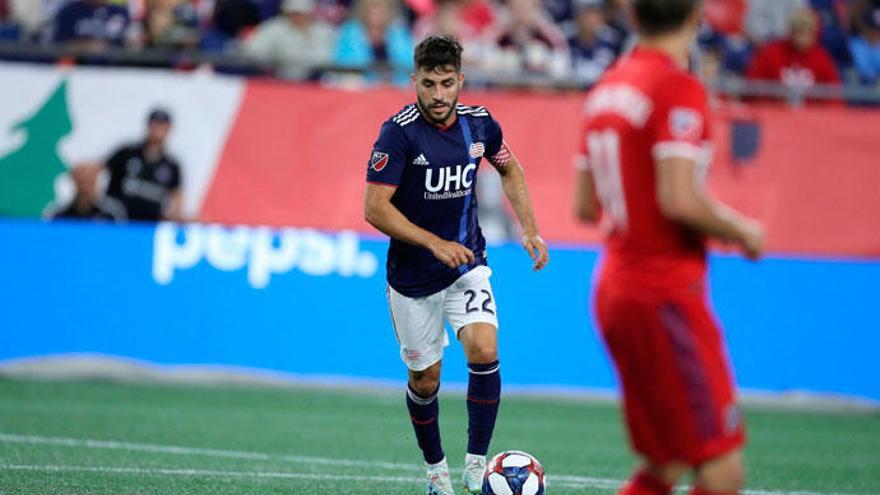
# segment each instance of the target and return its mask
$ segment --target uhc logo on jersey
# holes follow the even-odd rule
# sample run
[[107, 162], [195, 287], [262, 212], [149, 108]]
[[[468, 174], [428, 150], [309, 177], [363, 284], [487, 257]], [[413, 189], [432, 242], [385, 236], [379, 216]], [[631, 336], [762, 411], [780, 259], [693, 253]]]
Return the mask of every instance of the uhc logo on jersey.
[[462, 165], [442, 167], [435, 169], [430, 168], [426, 170], [425, 179], [425, 199], [436, 200], [442, 200], [459, 198], [469, 195], [474, 182], [477, 166], [473, 163], [466, 165]]
[[703, 124], [703, 116], [696, 110], [691, 108], [677, 107], [670, 110], [669, 119], [670, 133], [673, 138], [681, 140], [698, 141], [702, 138]]
[[371, 156], [370, 163], [370, 168], [375, 171], [379, 172], [384, 169], [387, 165], [389, 160], [389, 154], [377, 151], [373, 151]]

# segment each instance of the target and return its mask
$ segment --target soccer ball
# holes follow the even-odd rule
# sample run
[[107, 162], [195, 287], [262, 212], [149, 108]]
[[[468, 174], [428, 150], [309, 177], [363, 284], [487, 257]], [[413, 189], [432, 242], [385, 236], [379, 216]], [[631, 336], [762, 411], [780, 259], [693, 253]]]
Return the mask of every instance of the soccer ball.
[[506, 451], [495, 456], [488, 464], [484, 478], [482, 494], [487, 495], [542, 495], [544, 491], [544, 470], [542, 466], [534, 457], [527, 453], [519, 451]]

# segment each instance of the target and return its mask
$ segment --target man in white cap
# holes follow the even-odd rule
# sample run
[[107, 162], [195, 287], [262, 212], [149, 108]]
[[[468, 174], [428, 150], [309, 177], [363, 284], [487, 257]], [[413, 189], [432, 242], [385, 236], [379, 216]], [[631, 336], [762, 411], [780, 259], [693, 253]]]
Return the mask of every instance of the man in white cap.
[[332, 64], [336, 33], [332, 26], [315, 18], [314, 14], [316, 6], [315, 0], [284, 0], [281, 6], [281, 14], [263, 23], [246, 42], [243, 48], [244, 54], [259, 61], [276, 65], [278, 77], [303, 80], [310, 77], [315, 67]]

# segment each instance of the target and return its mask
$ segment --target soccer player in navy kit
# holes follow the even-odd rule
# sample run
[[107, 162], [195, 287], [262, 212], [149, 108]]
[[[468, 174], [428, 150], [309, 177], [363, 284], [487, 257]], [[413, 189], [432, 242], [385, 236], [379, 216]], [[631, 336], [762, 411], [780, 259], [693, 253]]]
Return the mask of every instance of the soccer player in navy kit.
[[451, 495], [453, 490], [440, 437], [438, 399], [442, 353], [449, 340], [442, 321], [446, 318], [464, 348], [470, 373], [467, 397], [469, 424], [464, 476], [465, 491], [479, 494], [500, 398], [500, 369], [497, 352], [497, 317], [483, 237], [477, 220], [476, 171], [483, 157], [501, 174], [504, 191], [523, 227], [522, 243], [534, 261], [534, 270], [541, 270], [549, 260], [547, 248], [538, 231], [522, 168], [503, 140], [501, 128], [485, 108], [457, 104], [463, 82], [460, 44], [451, 36], [430, 36], [415, 48], [413, 81], [418, 102], [407, 106], [383, 124], [369, 161], [365, 199], [365, 219], [391, 238], [387, 267], [389, 305], [402, 357], [409, 370], [407, 404], [415, 434], [427, 465], [428, 495]]

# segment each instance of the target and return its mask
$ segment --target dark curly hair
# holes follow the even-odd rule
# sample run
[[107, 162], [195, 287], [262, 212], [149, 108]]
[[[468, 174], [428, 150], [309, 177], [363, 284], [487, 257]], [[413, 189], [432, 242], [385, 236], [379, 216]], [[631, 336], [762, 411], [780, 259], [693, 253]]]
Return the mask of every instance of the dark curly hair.
[[682, 27], [694, 12], [704, 2], [700, 0], [633, 0], [633, 7], [639, 31], [642, 35], [655, 36], [675, 31]]
[[414, 64], [416, 69], [423, 69], [431, 71], [448, 66], [454, 67], [456, 72], [460, 72], [461, 68], [461, 56], [463, 49], [461, 45], [456, 38], [450, 35], [432, 35], [427, 37], [416, 46], [414, 54]]

